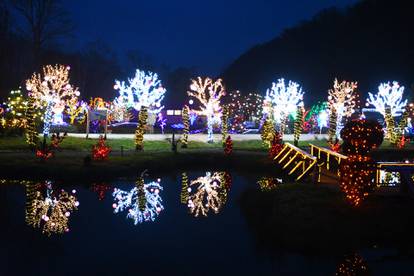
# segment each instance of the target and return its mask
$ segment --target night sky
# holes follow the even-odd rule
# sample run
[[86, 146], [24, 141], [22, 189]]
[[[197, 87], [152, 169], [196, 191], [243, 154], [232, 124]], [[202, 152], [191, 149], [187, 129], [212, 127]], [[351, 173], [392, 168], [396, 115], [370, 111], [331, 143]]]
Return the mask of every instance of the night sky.
[[284, 29], [310, 18], [322, 9], [334, 6], [339, 7], [344, 7], [357, 1], [354, 0], [297, 0], [293, 1], [281, 0], [218, 0], [205, 1], [189, 0], [153, 0], [149, 1], [131, 0], [86, 0], [71, 0], [66, 2], [70, 13], [76, 25], [75, 37], [69, 43], [69, 47], [79, 48], [89, 42], [96, 41], [101, 41], [113, 48], [121, 59], [125, 57], [126, 50], [134, 50], [147, 56], [159, 64], [165, 64], [173, 68], [180, 66], [194, 66], [200, 71], [206, 74], [217, 74], [234, 59], [254, 45], [270, 40], [279, 34]]

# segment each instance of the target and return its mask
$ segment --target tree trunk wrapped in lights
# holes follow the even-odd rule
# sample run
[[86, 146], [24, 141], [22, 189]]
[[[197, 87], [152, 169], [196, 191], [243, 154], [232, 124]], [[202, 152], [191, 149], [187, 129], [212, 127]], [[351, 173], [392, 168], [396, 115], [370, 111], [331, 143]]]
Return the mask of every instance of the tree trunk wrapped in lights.
[[273, 140], [275, 133], [274, 125], [270, 119], [266, 119], [262, 127], [261, 137], [263, 142], [263, 144], [264, 146], [269, 148], [271, 145], [271, 143]]
[[144, 106], [142, 106], [140, 111], [139, 114], [138, 123], [137, 128], [135, 132], [135, 140], [136, 150], [143, 150], [144, 148], [143, 142], [147, 118], [148, 118], [147, 108]]
[[328, 142], [334, 144], [337, 137], [336, 136], [337, 122], [337, 118], [338, 116], [336, 111], [335, 108], [332, 107], [330, 110], [329, 121], [328, 138]]
[[397, 144], [399, 148], [403, 148], [405, 144], [405, 140], [404, 133], [406, 127], [408, 123], [409, 111], [407, 107], [403, 112], [402, 117], [395, 132], [396, 132], [396, 138]]
[[298, 142], [300, 138], [300, 135], [302, 131], [303, 119], [303, 107], [298, 107], [296, 116], [294, 126], [294, 145], [297, 146], [298, 146]]
[[228, 136], [228, 121], [229, 109], [227, 105], [223, 106], [221, 121], [222, 140], [223, 147], [227, 146], [226, 145], [226, 140]]
[[38, 135], [36, 127], [35, 115], [34, 98], [30, 97], [28, 102], [28, 106], [26, 112], [26, 119], [27, 123], [26, 130], [26, 141], [33, 150], [36, 146], [38, 142]]
[[187, 105], [183, 107], [182, 112], [182, 119], [184, 127], [183, 130], [183, 135], [181, 139], [181, 147], [183, 148], [187, 148], [188, 146], [188, 139], [190, 123], [189, 120], [189, 108]]
[[230, 136], [227, 136], [227, 139], [225, 141], [224, 154], [227, 156], [231, 154], [233, 150], [233, 142]]
[[188, 190], [189, 186], [188, 185], [188, 177], [186, 173], [182, 173], [182, 185], [180, 197], [180, 202], [183, 204], [187, 204], [188, 202], [189, 193]]
[[386, 107], [385, 110], [385, 114], [386, 132], [386, 139], [390, 140], [391, 143], [394, 144], [396, 143], [395, 138], [395, 121], [393, 115], [392, 117], [391, 109], [390, 107]]
[[345, 194], [348, 201], [354, 206], [359, 206], [363, 200], [367, 197], [374, 187], [374, 181], [376, 165], [370, 156], [371, 150], [380, 146], [384, 137], [382, 128], [377, 121], [356, 120], [348, 122], [341, 132], [341, 137], [344, 142], [342, 146], [344, 155], [347, 155], [347, 159], [342, 162], [340, 166], [340, 188]]

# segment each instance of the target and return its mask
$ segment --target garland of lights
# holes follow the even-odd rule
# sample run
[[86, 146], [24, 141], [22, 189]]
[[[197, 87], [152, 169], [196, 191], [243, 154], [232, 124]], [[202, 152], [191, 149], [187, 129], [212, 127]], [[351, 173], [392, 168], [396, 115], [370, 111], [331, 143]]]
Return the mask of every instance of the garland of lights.
[[188, 106], [184, 106], [182, 110], [182, 119], [184, 127], [183, 130], [183, 135], [181, 139], [181, 144], [182, 148], [187, 148], [188, 146], [188, 138], [190, 125], [189, 116], [189, 108]]
[[228, 139], [228, 121], [229, 109], [226, 104], [223, 107], [221, 119], [221, 123], [222, 139], [222, 143], [223, 147], [224, 147], [227, 141], [226, 139]]
[[354, 206], [359, 206], [362, 201], [367, 197], [374, 187], [374, 181], [376, 165], [370, 156], [371, 150], [380, 146], [383, 140], [383, 134], [382, 127], [375, 121], [355, 120], [347, 123], [341, 132], [341, 137], [344, 142], [342, 146], [343, 152], [347, 155], [347, 159], [342, 162], [340, 166], [340, 188], [345, 194], [348, 201]]
[[304, 119], [303, 108], [301, 107], [300, 106], [297, 110], [297, 112], [294, 124], [294, 145], [297, 146], [299, 141], [302, 130], [302, 127]]
[[227, 136], [227, 137], [224, 144], [224, 154], [227, 156], [231, 154], [233, 150], [233, 142], [231, 138], [231, 136]]
[[183, 204], [187, 204], [188, 202], [189, 194], [188, 177], [186, 173], [184, 173], [186, 172], [182, 173], [182, 186], [180, 196], [180, 202]]
[[29, 96], [28, 105], [25, 116], [26, 116], [27, 126], [25, 132], [26, 137], [26, 141], [29, 145], [33, 150], [36, 146], [38, 142], [38, 135], [36, 127], [35, 114], [34, 104], [34, 100], [31, 96], [30, 98]]
[[207, 127], [208, 135], [207, 142], [212, 143], [213, 141], [213, 125], [220, 122], [220, 112], [221, 114], [220, 99], [226, 94], [225, 89], [221, 79], [219, 79], [213, 82], [213, 80], [209, 78], [202, 79], [200, 76], [196, 80], [192, 80], [190, 87], [190, 91], [187, 91], [188, 96], [196, 98], [200, 103], [200, 110], [193, 110], [198, 115], [202, 115], [206, 116], [207, 120]]
[[143, 139], [144, 141], [144, 135], [146, 124], [146, 123], [148, 116], [147, 110], [145, 106], [142, 106], [140, 111], [139, 114], [138, 123], [137, 128], [135, 132], [135, 140], [136, 150], [143, 150], [144, 148]]

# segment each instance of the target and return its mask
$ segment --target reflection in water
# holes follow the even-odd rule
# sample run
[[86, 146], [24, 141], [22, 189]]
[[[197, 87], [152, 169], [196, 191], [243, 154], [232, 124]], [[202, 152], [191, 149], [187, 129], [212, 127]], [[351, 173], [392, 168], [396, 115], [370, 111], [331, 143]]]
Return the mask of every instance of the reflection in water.
[[[74, 210], [77, 210], [79, 203], [74, 195], [77, 191], [73, 190], [71, 195], [62, 189], [59, 193], [54, 192], [52, 188], [52, 181], [46, 181], [44, 185], [38, 184], [26, 184], [26, 193], [27, 197], [26, 208], [26, 223], [31, 226], [38, 228], [43, 227], [42, 233], [44, 233], [50, 236], [52, 233], [61, 234], [69, 231], [68, 223], [69, 221], [69, 217]], [[43, 188], [47, 189], [45, 198], [42, 194], [41, 190]]]
[[[206, 172], [206, 175], [191, 181], [189, 187], [187, 188], [188, 194], [187, 196], [188, 200], [188, 206], [191, 213], [197, 218], [200, 214], [206, 217], [210, 209], [217, 214], [227, 200], [227, 194], [231, 185], [231, 176], [225, 172]], [[185, 188], [188, 182], [186, 174], [183, 174], [183, 184], [181, 198], [182, 202], [186, 197]]]
[[270, 177], [263, 177], [257, 182], [259, 185], [261, 190], [264, 191], [271, 191], [277, 188], [278, 185], [282, 183], [282, 179]]
[[354, 254], [346, 255], [342, 261], [338, 266], [337, 268], [336, 275], [345, 276], [367, 275], [370, 275], [367, 265], [363, 258], [359, 255], [359, 254], [355, 253]]
[[401, 176], [399, 172], [391, 172], [383, 170], [380, 170], [379, 173], [379, 182], [378, 184], [382, 186], [395, 186], [401, 183]]
[[162, 204], [162, 199], [159, 192], [163, 190], [163, 188], [160, 184], [160, 178], [156, 182], [152, 182], [148, 184], [144, 184], [144, 180], [141, 176], [136, 183], [136, 187], [129, 191], [125, 191], [115, 188], [113, 195], [115, 203], [113, 204], [114, 212], [115, 213], [123, 212], [124, 210], [128, 210], [127, 218], [133, 219], [135, 226], [136, 224], [148, 221], [154, 221], [159, 214], [164, 208]]
[[94, 183], [93, 185], [92, 183], [92, 191], [96, 193], [97, 193], [98, 197], [99, 200], [101, 201], [105, 198], [106, 192], [111, 190], [111, 189], [110, 185], [103, 183], [97, 183], [99, 184]]
[[188, 182], [188, 177], [186, 173], [184, 173], [186, 172], [182, 173], [182, 186], [180, 196], [180, 202], [183, 204], [188, 204], [189, 195], [189, 191], [191, 191], [191, 189], [189, 189]]

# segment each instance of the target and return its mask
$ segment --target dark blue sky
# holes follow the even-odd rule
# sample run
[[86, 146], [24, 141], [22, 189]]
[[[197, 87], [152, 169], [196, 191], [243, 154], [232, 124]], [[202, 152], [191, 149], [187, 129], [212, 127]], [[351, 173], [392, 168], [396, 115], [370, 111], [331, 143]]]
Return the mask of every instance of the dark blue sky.
[[146, 1], [136, 0], [71, 0], [66, 2], [77, 27], [73, 46], [78, 46], [92, 41], [101, 40], [113, 48], [120, 57], [128, 50], [137, 50], [150, 57], [158, 63], [164, 63], [172, 67], [183, 66], [194, 66], [205, 74], [216, 74], [229, 63], [255, 44], [265, 42], [275, 37], [284, 29], [311, 17], [322, 9], [333, 6], [342, 7], [356, 2], [356, 0], [215, 0], [208, 1], [188, 0], [150, 0]]

